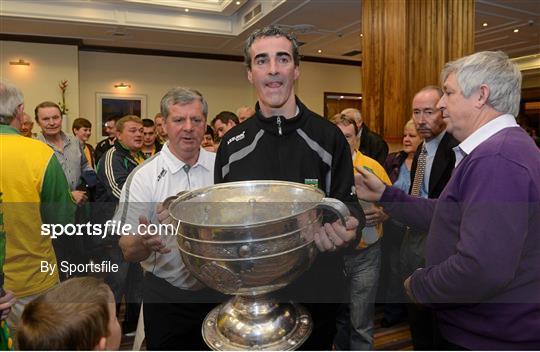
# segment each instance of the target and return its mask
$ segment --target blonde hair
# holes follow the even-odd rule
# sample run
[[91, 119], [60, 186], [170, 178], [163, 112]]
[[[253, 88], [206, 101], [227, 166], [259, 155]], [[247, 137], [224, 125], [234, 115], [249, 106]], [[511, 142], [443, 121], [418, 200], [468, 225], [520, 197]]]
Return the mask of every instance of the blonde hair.
[[342, 113], [337, 113], [339, 114], [335, 114], [331, 119], [330, 117], [330, 121], [336, 125], [341, 125], [346, 126], [353, 125], [355, 133], [355, 136], [358, 135], [358, 127], [354, 119]]
[[122, 131], [123, 133], [125, 123], [130, 122], [135, 122], [142, 125], [143, 123], [141, 119], [137, 116], [133, 115], [127, 115], [123, 117], [116, 122], [116, 130], [121, 133]]
[[98, 345], [101, 338], [109, 336], [109, 304], [114, 302], [112, 293], [107, 285], [101, 280], [91, 277], [69, 279], [30, 302], [24, 309], [17, 332], [18, 347], [22, 350], [91, 350]]
[[405, 123], [404, 128], [404, 129], [408, 127], [413, 127], [416, 131], [416, 125], [414, 123], [413, 119], [410, 119]]

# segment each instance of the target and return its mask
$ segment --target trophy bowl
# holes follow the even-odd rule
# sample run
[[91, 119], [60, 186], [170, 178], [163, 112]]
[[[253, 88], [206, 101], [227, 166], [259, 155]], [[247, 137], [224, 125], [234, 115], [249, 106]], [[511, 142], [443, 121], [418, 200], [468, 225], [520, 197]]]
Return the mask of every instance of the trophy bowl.
[[321, 226], [323, 209], [332, 210], [343, 221], [349, 214], [347, 207], [338, 200], [324, 197], [324, 193], [318, 189], [304, 184], [281, 181], [246, 181], [220, 184], [200, 189], [179, 196], [169, 205], [169, 211], [178, 228], [177, 240], [183, 261], [194, 276], [209, 287], [235, 297], [213, 309], [206, 317], [202, 329], [203, 339], [212, 350], [295, 350], [308, 338], [312, 328], [311, 317], [306, 309], [295, 303], [278, 303], [269, 293], [286, 286], [310, 267], [318, 252], [313, 237]]

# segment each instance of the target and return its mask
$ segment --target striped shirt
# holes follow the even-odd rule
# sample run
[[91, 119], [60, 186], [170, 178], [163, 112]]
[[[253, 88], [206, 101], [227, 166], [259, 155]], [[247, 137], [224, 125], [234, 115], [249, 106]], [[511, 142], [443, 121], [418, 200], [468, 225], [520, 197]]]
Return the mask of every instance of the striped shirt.
[[83, 151], [83, 147], [76, 137], [67, 135], [63, 131], [61, 133], [63, 140], [63, 150], [58, 149], [54, 143], [48, 141], [42, 133], [37, 136], [37, 139], [49, 145], [53, 150], [62, 168], [67, 179], [71, 191], [74, 191], [80, 183], [81, 176], [86, 172], [93, 172], [93, 170], [89, 164]]

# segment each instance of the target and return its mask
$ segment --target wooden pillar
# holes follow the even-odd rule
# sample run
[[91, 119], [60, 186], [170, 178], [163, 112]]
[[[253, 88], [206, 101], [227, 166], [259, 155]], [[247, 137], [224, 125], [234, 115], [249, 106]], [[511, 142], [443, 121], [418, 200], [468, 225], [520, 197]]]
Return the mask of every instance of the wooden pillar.
[[365, 122], [371, 129], [381, 134], [390, 142], [400, 142], [404, 124], [411, 116], [411, 102], [415, 92], [427, 85], [439, 85], [439, 76], [444, 63], [474, 52], [474, 0], [362, 0], [363, 62], [362, 60], [363, 88], [362, 116]]

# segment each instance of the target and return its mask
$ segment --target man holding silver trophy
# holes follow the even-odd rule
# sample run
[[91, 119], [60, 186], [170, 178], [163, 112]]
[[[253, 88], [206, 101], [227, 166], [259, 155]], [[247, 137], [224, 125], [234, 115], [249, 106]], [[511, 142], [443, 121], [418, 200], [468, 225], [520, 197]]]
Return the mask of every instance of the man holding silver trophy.
[[[203, 325], [204, 341], [213, 349], [274, 349], [332, 349], [337, 310], [345, 295], [345, 282], [342, 257], [336, 251], [358, 241], [366, 219], [355, 195], [350, 151], [341, 131], [329, 122], [307, 109], [294, 94], [293, 85], [299, 75], [298, 46], [294, 38], [276, 26], [255, 31], [247, 41], [245, 50], [249, 81], [256, 87], [258, 102], [254, 117], [230, 130], [224, 137], [217, 153], [215, 166], [208, 163], [215, 155], [194, 147], [203, 137], [207, 110], [205, 100], [189, 89], [189, 100], [179, 99], [171, 90], [162, 101], [162, 110], [169, 139], [162, 151], [133, 172], [122, 192], [121, 205], [115, 216], [130, 222], [173, 223], [178, 230], [175, 236], [124, 235], [120, 242], [126, 258], [142, 262], [146, 271], [144, 304], [145, 329], [148, 349], [201, 349], [200, 329], [206, 306], [200, 306], [192, 312], [196, 298], [204, 296], [202, 303], [211, 302], [199, 282], [224, 293], [238, 296], [208, 313]], [[325, 218], [314, 204], [325, 203], [324, 197], [333, 197], [348, 205], [340, 204], [340, 220]], [[192, 191], [176, 198], [170, 206], [154, 205], [184, 190]], [[279, 299], [268, 298], [266, 294], [286, 286], [299, 276], [298, 280], [278, 292]], [[309, 313], [303, 308], [289, 301], [306, 302]], [[239, 196], [242, 191], [254, 192], [245, 199]], [[214, 174], [215, 187], [208, 178], [210, 169]], [[317, 250], [324, 252], [314, 261]], [[263, 208], [276, 201], [274, 208]]]
[[360, 234], [365, 222], [364, 214], [352, 189], [354, 183], [350, 151], [341, 131], [328, 121], [309, 110], [294, 94], [294, 84], [299, 75], [299, 64], [298, 43], [293, 36], [275, 25], [255, 31], [247, 40], [244, 49], [248, 80], [254, 85], [258, 98], [255, 116], [233, 128], [225, 135], [217, 152], [215, 168], [215, 183], [256, 180], [281, 180], [310, 185], [323, 191], [325, 196], [335, 198], [347, 204], [352, 216], [347, 217], [345, 226], [339, 221], [332, 222], [325, 219], [322, 227], [313, 234], [316, 246], [322, 254], [315, 260], [311, 268], [286, 288], [277, 292], [281, 302], [290, 300], [305, 303], [313, 319], [313, 332], [301, 347], [310, 350], [331, 350], [335, 329], [337, 309], [345, 294], [345, 281], [341, 254], [332, 253], [360, 240]]

